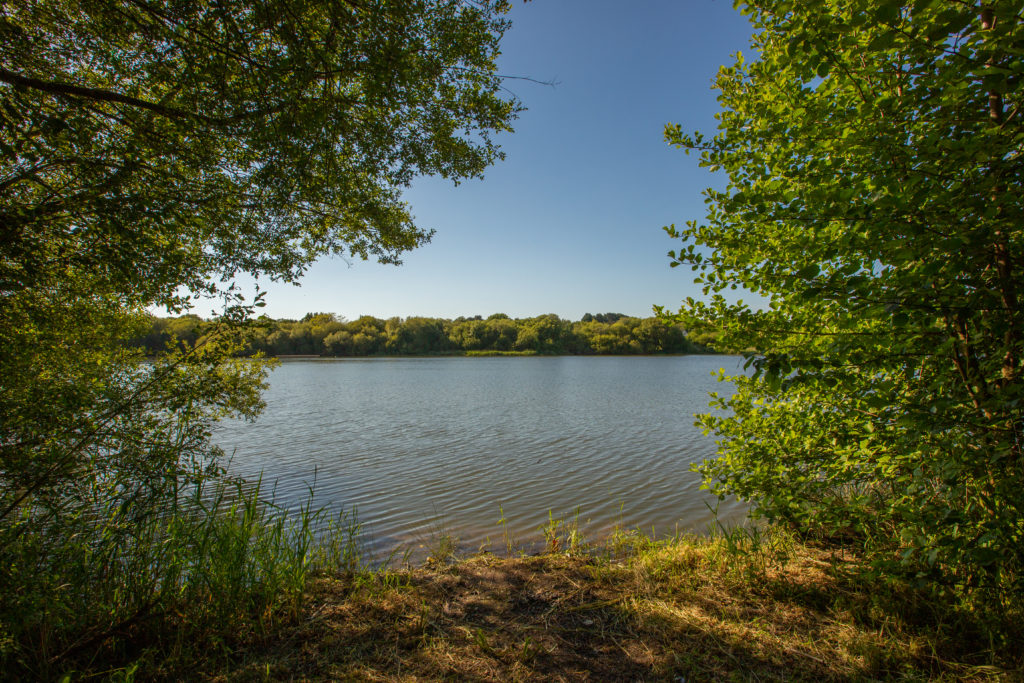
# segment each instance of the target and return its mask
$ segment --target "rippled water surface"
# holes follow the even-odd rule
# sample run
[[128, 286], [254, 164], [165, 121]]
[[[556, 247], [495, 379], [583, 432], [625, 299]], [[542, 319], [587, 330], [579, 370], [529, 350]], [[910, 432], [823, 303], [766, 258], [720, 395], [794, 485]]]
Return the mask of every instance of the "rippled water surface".
[[[693, 413], [706, 410], [708, 391], [729, 391], [710, 374], [722, 367], [734, 374], [740, 370], [737, 357], [688, 356], [680, 357], [538, 357], [286, 360], [271, 374], [266, 411], [255, 423], [231, 422], [218, 429], [216, 440], [232, 458], [230, 471], [251, 478], [262, 474], [265, 488], [276, 487], [276, 502], [293, 508], [306, 501], [313, 482], [317, 503], [355, 508], [376, 553], [424, 544], [440, 532], [452, 533], [467, 548], [502, 544], [501, 509], [508, 524], [507, 531], [523, 542], [535, 541], [548, 517], [576, 518], [587, 538], [599, 537], [617, 525], [665, 534], [680, 531], [703, 531], [712, 520], [707, 505], [716, 501], [698, 488], [698, 478], [688, 467], [713, 453], [714, 442], [693, 426]], [[742, 518], [743, 509], [723, 503], [719, 518]]]

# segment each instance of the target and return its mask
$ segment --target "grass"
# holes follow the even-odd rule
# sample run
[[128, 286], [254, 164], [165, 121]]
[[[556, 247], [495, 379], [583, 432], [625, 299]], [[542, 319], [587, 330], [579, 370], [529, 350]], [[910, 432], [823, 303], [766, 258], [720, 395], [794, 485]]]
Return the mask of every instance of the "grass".
[[0, 575], [5, 583], [0, 602], [0, 678], [39, 680], [119, 679], [136, 675], [146, 679], [166, 668], [187, 670], [198, 657], [209, 657], [235, 640], [249, 642], [266, 636], [300, 614], [309, 579], [317, 575], [351, 576], [361, 571], [359, 526], [352, 515], [306, 506], [293, 515], [262, 498], [261, 487], [221, 481], [208, 487], [195, 486], [168, 509], [127, 504], [108, 504], [83, 514], [66, 514], [49, 527], [41, 526], [47, 519], [27, 507], [15, 523], [4, 525], [0, 550]]
[[486, 553], [451, 562], [344, 577], [324, 575], [309, 584], [301, 611], [271, 635], [232, 643], [231, 656], [192, 663], [203, 678], [222, 681], [281, 680], [667, 680], [1020, 680], [1021, 651], [990, 649], [977, 615], [941, 610], [907, 589], [865, 584], [856, 578], [857, 556], [803, 545], [777, 531], [727, 530], [714, 538], [688, 537], [656, 542], [641, 534], [619, 532], [596, 547], [571, 542], [573, 528], [562, 524], [562, 533], [549, 533], [549, 552], [533, 557], [499, 557]]
[[194, 540], [204, 564], [181, 569], [190, 577], [173, 584], [188, 600], [162, 602], [159, 618], [133, 623], [62, 660], [50, 658], [44, 678], [66, 679], [260, 681], [270, 680], [685, 681], [722, 680], [1024, 680], [1021, 614], [1006, 613], [995, 624], [990, 615], [939, 602], [900, 583], [864, 579], [856, 553], [803, 543], [776, 528], [720, 527], [714, 534], [657, 540], [638, 532], [619, 529], [600, 542], [587, 544], [573, 519], [550, 518], [540, 530], [547, 550], [535, 556], [518, 555], [506, 530], [506, 557], [484, 552], [457, 558], [455, 537], [440, 523], [423, 566], [367, 568], [360, 560], [357, 523], [342, 516], [326, 536], [323, 512], [308, 508], [291, 518], [254, 505], [256, 496], [235, 500], [220, 500], [218, 522]]

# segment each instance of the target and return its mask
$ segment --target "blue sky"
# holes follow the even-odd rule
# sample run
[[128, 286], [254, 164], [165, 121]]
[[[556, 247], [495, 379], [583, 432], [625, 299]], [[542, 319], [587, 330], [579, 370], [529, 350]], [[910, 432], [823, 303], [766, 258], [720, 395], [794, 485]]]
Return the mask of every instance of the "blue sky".
[[749, 52], [750, 25], [728, 0], [540, 0], [527, 3], [515, 1], [499, 64], [502, 73], [556, 81], [554, 88], [514, 79], [505, 83], [526, 105], [512, 133], [498, 137], [507, 159], [490, 168], [483, 178], [458, 185], [432, 178], [418, 179], [405, 195], [419, 226], [437, 229], [432, 243], [404, 255], [402, 266], [384, 266], [372, 261], [322, 260], [313, 265], [299, 286], [265, 283], [267, 316], [295, 319], [311, 311], [330, 311], [351, 320], [363, 314], [381, 317], [420, 315], [449, 318], [501, 312], [517, 318], [553, 313], [575, 321], [587, 312], [618, 312], [645, 317], [656, 303], [674, 309], [682, 298], [699, 295], [689, 269], [671, 269], [665, 252], [676, 247], [660, 228], [704, 217], [702, 189], [725, 181], [698, 168], [696, 157], [669, 147], [663, 140], [664, 124], [677, 121], [686, 130], [714, 131], [718, 106], [711, 84], [719, 65], [732, 63], [735, 51]]

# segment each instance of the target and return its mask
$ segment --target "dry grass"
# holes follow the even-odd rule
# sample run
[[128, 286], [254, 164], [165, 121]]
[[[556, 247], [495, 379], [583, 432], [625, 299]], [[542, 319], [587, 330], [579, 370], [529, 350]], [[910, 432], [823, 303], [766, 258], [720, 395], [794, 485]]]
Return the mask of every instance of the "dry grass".
[[265, 637], [231, 644], [191, 670], [191, 675], [222, 681], [299, 680], [641, 681], [770, 680], [1021, 680], [1021, 651], [999, 652], [980, 644], [966, 616], [945, 624], [909, 595], [875, 590], [856, 583], [845, 570], [856, 560], [787, 542], [746, 552], [720, 539], [689, 539], [661, 544], [634, 536], [617, 538], [601, 553], [508, 558], [480, 555], [456, 562], [345, 578], [323, 578], [313, 584], [299, 618]]

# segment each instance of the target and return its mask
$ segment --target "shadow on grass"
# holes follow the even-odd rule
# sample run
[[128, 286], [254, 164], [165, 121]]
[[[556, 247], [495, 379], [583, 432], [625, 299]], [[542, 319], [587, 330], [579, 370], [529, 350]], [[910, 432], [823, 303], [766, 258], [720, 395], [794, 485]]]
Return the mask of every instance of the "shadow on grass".
[[972, 655], [973, 640], [960, 639], [948, 629], [903, 618], [896, 600], [887, 609], [868, 589], [844, 579], [843, 560], [813, 548], [799, 547], [777, 563], [752, 554], [723, 551], [721, 541], [689, 539], [634, 549], [621, 558], [557, 554], [507, 559], [484, 555], [433, 567], [382, 573], [349, 580], [322, 579], [312, 585], [302, 616], [268, 641], [240, 646], [228, 667], [215, 666], [208, 676], [222, 680], [394, 680], [449, 679], [476, 681], [557, 680], [629, 681], [776, 680], [1017, 680], [1021, 653]]

